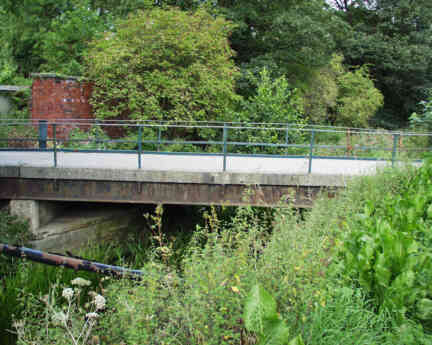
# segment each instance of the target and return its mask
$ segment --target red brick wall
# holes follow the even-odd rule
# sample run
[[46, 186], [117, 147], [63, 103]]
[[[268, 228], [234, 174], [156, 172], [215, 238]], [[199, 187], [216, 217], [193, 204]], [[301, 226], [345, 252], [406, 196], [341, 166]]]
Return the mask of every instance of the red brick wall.
[[[70, 79], [52, 76], [53, 77], [39, 76], [35, 75], [33, 80], [32, 91], [32, 106], [31, 111], [33, 120], [37, 120], [42, 119], [50, 121], [61, 119], [93, 119], [92, 110], [89, 100], [92, 90], [91, 84], [87, 82], [81, 82], [72, 78]], [[66, 138], [72, 127], [70, 126], [58, 126], [56, 135], [60, 138]], [[52, 138], [52, 127], [48, 126], [48, 136]]]

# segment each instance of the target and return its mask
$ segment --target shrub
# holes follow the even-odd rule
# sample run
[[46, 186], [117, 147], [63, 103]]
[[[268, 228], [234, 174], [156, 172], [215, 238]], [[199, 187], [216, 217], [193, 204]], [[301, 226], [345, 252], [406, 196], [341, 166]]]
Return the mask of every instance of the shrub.
[[377, 201], [369, 197], [362, 209], [343, 222], [345, 231], [340, 243], [340, 253], [342, 257], [342, 271], [357, 282], [368, 293], [374, 298], [379, 308], [384, 309], [396, 314], [397, 321], [402, 322], [407, 316], [428, 323], [432, 322], [432, 295], [429, 288], [432, 283], [432, 266], [429, 259], [432, 249], [432, 238], [430, 234], [430, 227], [432, 220], [432, 190], [430, 183], [432, 176], [432, 163], [428, 160], [411, 179], [405, 181], [404, 188], [396, 192], [391, 190], [382, 195]]
[[125, 20], [118, 21], [115, 27], [115, 32], [106, 33], [104, 37], [92, 43], [86, 60], [87, 66], [87, 76], [94, 82], [93, 102], [96, 118], [125, 118], [145, 120], [225, 120], [229, 110], [238, 98], [234, 91], [234, 81], [237, 71], [232, 60], [233, 52], [229, 47], [227, 37], [234, 26], [221, 18], [214, 18], [202, 9], [195, 12], [185, 12], [175, 8], [167, 9], [156, 9], [139, 12]]

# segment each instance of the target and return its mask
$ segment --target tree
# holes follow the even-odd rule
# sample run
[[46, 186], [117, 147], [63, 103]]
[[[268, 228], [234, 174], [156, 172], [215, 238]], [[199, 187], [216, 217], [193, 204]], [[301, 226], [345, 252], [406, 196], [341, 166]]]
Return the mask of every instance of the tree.
[[59, 16], [64, 11], [71, 7], [71, 2], [67, 0], [42, 0], [38, 1], [28, 0], [17, 1], [11, 0], [3, 0], [0, 6], [1, 17], [0, 32], [2, 41], [9, 42], [12, 48], [12, 55], [14, 62], [18, 68], [17, 73], [23, 76], [28, 77], [31, 72], [39, 71], [39, 66], [44, 62], [40, 52], [40, 43], [43, 42], [44, 34], [49, 30], [51, 21]]
[[[432, 89], [428, 89], [428, 95], [427, 99], [420, 102], [421, 111], [418, 113], [413, 113], [410, 117], [410, 124], [412, 128], [417, 129], [424, 130], [422, 131], [432, 132]], [[432, 140], [429, 136], [429, 142], [432, 143]]]
[[256, 87], [247, 76], [252, 72], [258, 79], [260, 71], [265, 68], [272, 79], [284, 76], [291, 87], [303, 90], [308, 86], [311, 80], [316, 80], [317, 72], [329, 64], [336, 45], [335, 36], [343, 35], [344, 31], [347, 26], [323, 0], [278, 0], [274, 1], [246, 0], [224, 0], [219, 2], [214, 11], [222, 13], [237, 24], [230, 41], [233, 48], [237, 53], [236, 61], [241, 68], [242, 76], [238, 81], [237, 88], [238, 92], [245, 97], [250, 97], [255, 91]]
[[379, 115], [381, 124], [390, 126], [399, 123], [406, 122], [410, 114], [417, 109], [419, 101], [425, 98], [426, 90], [432, 85], [432, 25], [432, 2], [428, 0], [407, 0], [343, 1], [337, 0], [336, 3], [340, 9], [339, 14], [351, 27], [350, 33], [346, 38], [339, 41], [339, 46], [349, 65], [361, 65], [368, 64], [377, 86], [384, 95], [385, 102], [384, 107]]
[[289, 123], [305, 124], [303, 104], [303, 100], [297, 89], [292, 88], [284, 76], [278, 77], [273, 80], [265, 67], [260, 73], [258, 78], [251, 74], [250, 75], [253, 84], [256, 85], [256, 91], [253, 95], [241, 102], [241, 107], [240, 120], [247, 122]]
[[105, 21], [98, 15], [96, 11], [91, 9], [88, 1], [82, 1], [78, 3], [72, 9], [64, 11], [56, 18], [51, 21], [50, 26], [50, 30], [43, 35], [43, 41], [39, 44], [40, 54], [43, 62], [39, 68], [41, 72], [54, 72], [69, 75], [80, 76], [84, 73], [83, 68], [83, 56], [90, 41], [104, 30], [107, 26]]
[[369, 121], [372, 117], [383, 104], [383, 96], [378, 89], [375, 88], [374, 83], [370, 78], [367, 66], [362, 67], [346, 72], [337, 79], [338, 89], [338, 97], [336, 101], [335, 118], [334, 123], [345, 126], [356, 127], [368, 127]]
[[[116, 19], [125, 17], [130, 13], [140, 9], [144, 9], [156, 6], [154, 1], [148, 0], [24, 0], [17, 1], [12, 0], [3, 0], [0, 4], [0, 36], [3, 42], [8, 42], [11, 47], [11, 55], [13, 63], [17, 68], [14, 74], [27, 77], [33, 72], [46, 71], [77, 75], [82, 74], [82, 60], [87, 48], [87, 43], [96, 37], [98, 33], [113, 28], [113, 24]], [[3, 59], [0, 53], [0, 65]]]
[[304, 99], [305, 112], [312, 123], [327, 123], [352, 127], [368, 127], [369, 121], [381, 107], [383, 103], [383, 97], [379, 90], [375, 87], [374, 82], [371, 78], [367, 66], [349, 68], [343, 65], [343, 56], [334, 54], [332, 59], [328, 65], [319, 69], [304, 86], [302, 90], [302, 95]]
[[106, 33], [104, 37], [92, 42], [86, 61], [87, 77], [94, 83], [93, 102], [96, 117], [103, 118], [153, 119], [162, 120], [227, 120], [233, 105], [239, 99], [233, 90], [237, 71], [232, 60], [233, 52], [229, 46], [227, 38], [234, 25], [221, 18], [214, 18], [202, 9], [189, 14], [178, 9], [156, 9], [138, 12], [138, 13], [116, 23], [116, 32]]

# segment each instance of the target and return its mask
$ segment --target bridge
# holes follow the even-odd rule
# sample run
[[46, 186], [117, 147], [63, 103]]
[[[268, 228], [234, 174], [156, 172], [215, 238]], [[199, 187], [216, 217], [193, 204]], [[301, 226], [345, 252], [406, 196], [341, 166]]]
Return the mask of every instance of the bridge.
[[241, 205], [310, 207], [317, 194], [324, 191], [331, 197], [353, 177], [373, 173], [379, 168], [400, 164], [401, 158], [419, 162], [420, 153], [428, 150], [427, 144], [422, 147], [418, 143], [427, 142], [428, 135], [419, 133], [385, 132], [329, 127], [304, 127], [287, 124], [192, 123], [133, 122], [95, 121], [71, 122], [58, 120], [50, 123], [46, 121], [6, 121], [0, 124], [4, 130], [0, 134], [0, 199], [14, 200], [16, 212], [29, 216], [34, 230], [56, 216], [58, 201], [203, 205]]

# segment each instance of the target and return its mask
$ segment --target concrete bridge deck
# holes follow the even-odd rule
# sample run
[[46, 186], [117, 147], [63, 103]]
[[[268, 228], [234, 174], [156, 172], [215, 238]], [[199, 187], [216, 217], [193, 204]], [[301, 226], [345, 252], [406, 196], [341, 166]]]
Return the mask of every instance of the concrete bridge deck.
[[57, 167], [53, 168], [53, 152], [29, 152], [9, 151], [0, 153], [0, 199], [14, 199], [130, 203], [152, 203], [204, 205], [213, 204], [238, 205], [247, 204], [267, 206], [285, 204], [293, 204], [298, 207], [310, 207], [315, 195], [321, 190], [326, 189], [332, 196], [337, 188], [343, 188], [348, 180], [354, 176], [373, 174], [376, 170], [389, 164], [385, 161], [333, 159], [314, 158], [312, 162], [312, 174], [307, 174], [309, 160], [304, 158], [294, 158], [239, 156], [228, 156], [226, 160], [226, 171], [223, 171], [223, 157], [212, 155], [192, 155], [142, 154], [142, 169], [137, 169], [137, 155], [121, 153], [73, 153], [57, 152]]

